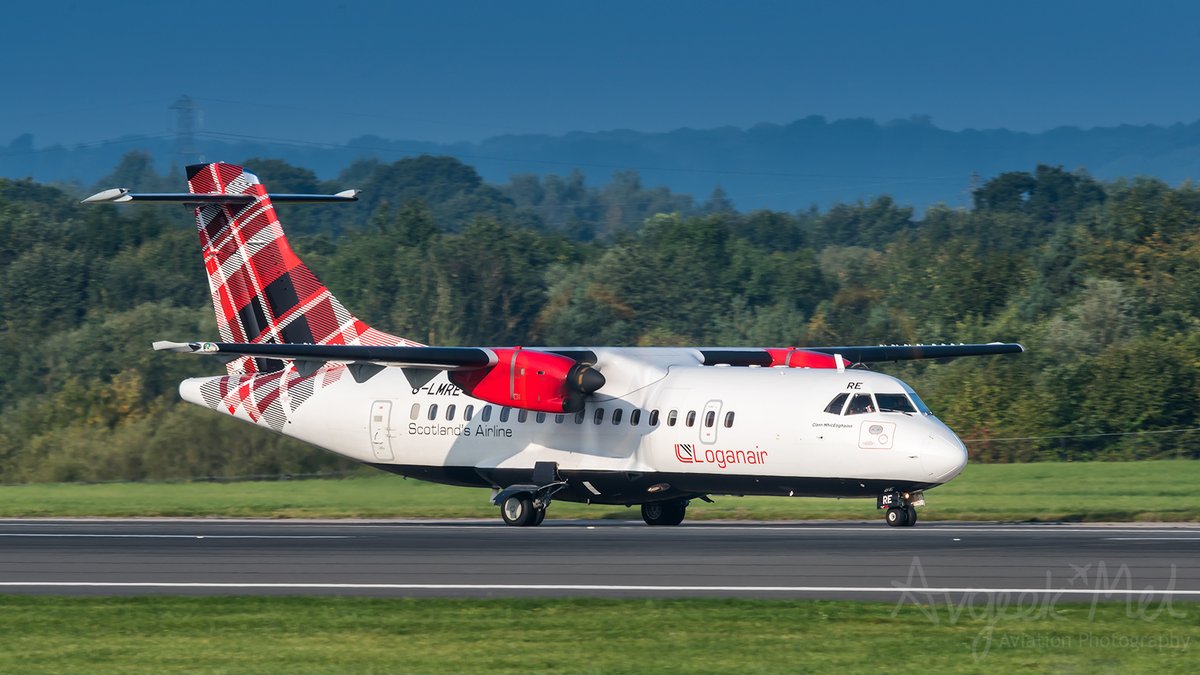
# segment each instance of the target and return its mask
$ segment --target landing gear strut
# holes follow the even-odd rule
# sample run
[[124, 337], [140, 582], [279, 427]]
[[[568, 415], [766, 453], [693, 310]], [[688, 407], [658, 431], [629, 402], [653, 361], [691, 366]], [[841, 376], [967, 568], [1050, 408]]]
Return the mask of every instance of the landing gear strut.
[[898, 527], [912, 527], [918, 522], [918, 516], [915, 506], [924, 504], [923, 494], [919, 491], [912, 493], [893, 491], [887, 491], [877, 499], [878, 508], [886, 509], [885, 521], [889, 526]]
[[646, 503], [641, 506], [641, 514], [646, 524], [653, 526], [678, 526], [684, 519], [689, 500], [684, 498], [677, 500]]

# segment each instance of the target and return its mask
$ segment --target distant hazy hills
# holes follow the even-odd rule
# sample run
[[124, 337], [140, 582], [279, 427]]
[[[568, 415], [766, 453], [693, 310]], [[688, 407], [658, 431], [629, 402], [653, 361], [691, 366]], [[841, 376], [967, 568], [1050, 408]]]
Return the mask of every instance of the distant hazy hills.
[[[323, 178], [332, 178], [357, 158], [374, 157], [387, 161], [426, 153], [452, 155], [477, 168], [486, 179], [500, 184], [514, 174], [583, 172], [590, 184], [606, 184], [615, 171], [636, 170], [648, 185], [662, 185], [706, 199], [716, 186], [722, 186], [740, 210], [762, 207], [792, 210], [891, 194], [900, 202], [923, 207], [939, 202], [966, 206], [971, 187], [1003, 171], [1030, 170], [1039, 163], [1086, 170], [1100, 179], [1149, 175], [1174, 183], [1196, 176], [1200, 163], [1200, 122], [1168, 126], [1126, 126], [1086, 129], [1064, 127], [1036, 134], [1003, 130], [942, 130], [923, 118], [883, 123], [862, 119], [829, 121], [815, 115], [785, 125], [762, 124], [746, 129], [731, 127], [651, 133], [623, 130], [546, 135], [505, 135], [477, 143], [439, 144], [362, 136], [337, 146], [229, 137], [201, 131], [195, 142], [205, 158], [237, 162], [248, 157], [275, 157], [313, 170]], [[87, 187], [112, 170], [123, 154], [136, 149], [152, 153], [161, 171], [178, 162], [172, 137], [128, 138], [86, 147], [40, 147], [27, 134], [0, 148], [0, 176], [78, 183]]]

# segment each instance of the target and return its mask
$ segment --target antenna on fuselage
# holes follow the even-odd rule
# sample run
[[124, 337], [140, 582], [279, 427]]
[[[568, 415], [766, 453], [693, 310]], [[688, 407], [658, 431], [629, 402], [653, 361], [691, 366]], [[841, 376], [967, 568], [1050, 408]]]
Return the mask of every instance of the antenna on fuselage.
[[844, 359], [840, 353], [835, 353], [834, 358], [836, 365], [838, 373], [844, 373], [846, 368]]

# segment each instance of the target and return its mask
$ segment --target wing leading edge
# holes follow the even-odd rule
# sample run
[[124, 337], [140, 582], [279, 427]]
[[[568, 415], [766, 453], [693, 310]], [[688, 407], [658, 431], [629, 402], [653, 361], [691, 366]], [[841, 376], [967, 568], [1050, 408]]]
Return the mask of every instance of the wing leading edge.
[[346, 345], [225, 343], [221, 342], [190, 342], [184, 343], [161, 341], [154, 343], [154, 350], [213, 355], [230, 359], [244, 356], [305, 362], [369, 363], [386, 366], [448, 370], [484, 368], [498, 363], [498, 356], [491, 349], [468, 347], [425, 347]]

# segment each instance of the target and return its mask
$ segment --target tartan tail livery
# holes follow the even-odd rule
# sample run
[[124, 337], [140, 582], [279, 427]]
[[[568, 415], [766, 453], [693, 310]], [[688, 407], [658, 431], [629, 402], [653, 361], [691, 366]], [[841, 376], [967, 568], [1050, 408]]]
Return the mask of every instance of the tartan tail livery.
[[[192, 165], [186, 168], [190, 193], [212, 200], [195, 206], [196, 222], [221, 340], [234, 343], [398, 346], [421, 346], [417, 343], [376, 330], [352, 315], [290, 248], [270, 197], [256, 175], [238, 166], [221, 163]], [[282, 361], [242, 356], [226, 364], [230, 375], [276, 372], [287, 366]], [[318, 195], [279, 195], [280, 200], [317, 201]], [[241, 201], [220, 200], [221, 195], [233, 196]]]

